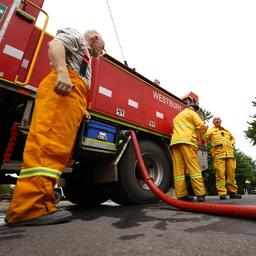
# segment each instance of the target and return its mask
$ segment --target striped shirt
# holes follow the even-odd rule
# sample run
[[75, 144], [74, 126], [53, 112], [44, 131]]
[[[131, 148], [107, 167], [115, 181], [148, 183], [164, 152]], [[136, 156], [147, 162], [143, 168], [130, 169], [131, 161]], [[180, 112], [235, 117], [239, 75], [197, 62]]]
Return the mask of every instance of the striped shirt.
[[[82, 35], [76, 30], [71, 28], [65, 28], [57, 31], [57, 34], [53, 41], [57, 41], [62, 43], [64, 46], [66, 50], [66, 60], [67, 66], [71, 67], [73, 69], [78, 73], [80, 73], [80, 70], [84, 55], [84, 50], [86, 49], [90, 49], [89, 45], [88, 44], [84, 39]], [[90, 88], [91, 78], [91, 57], [90, 59], [87, 67], [85, 76], [80, 76], [86, 83]]]

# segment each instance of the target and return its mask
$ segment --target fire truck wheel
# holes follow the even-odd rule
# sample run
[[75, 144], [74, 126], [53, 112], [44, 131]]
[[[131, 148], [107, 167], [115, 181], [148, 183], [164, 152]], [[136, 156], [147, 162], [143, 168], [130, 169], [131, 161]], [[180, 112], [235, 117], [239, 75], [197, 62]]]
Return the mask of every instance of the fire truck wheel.
[[[125, 205], [132, 204], [154, 203], [159, 201], [151, 191], [144, 181], [139, 169], [134, 151], [131, 144], [126, 150], [119, 163], [118, 168], [118, 183], [113, 186], [111, 191], [110, 198], [116, 203]], [[171, 185], [171, 179], [172, 175], [171, 168], [171, 164], [164, 149], [160, 146], [162, 145], [148, 140], [141, 140], [139, 142], [143, 158], [148, 171], [150, 176], [154, 181], [157, 186], [164, 192], [166, 192], [170, 189]]]
[[61, 201], [62, 197], [62, 194], [60, 189], [58, 188], [57, 187], [54, 191], [55, 200], [55, 204], [57, 204]]
[[94, 174], [93, 170], [89, 167], [85, 165], [84, 166], [79, 164], [79, 165], [75, 166], [73, 170], [72, 174], [67, 175], [65, 179], [65, 186], [63, 187], [63, 191], [66, 199], [75, 204], [79, 205], [83, 207], [91, 207], [96, 206], [104, 202], [109, 199], [102, 186], [100, 185], [96, 185], [93, 183], [94, 179]]

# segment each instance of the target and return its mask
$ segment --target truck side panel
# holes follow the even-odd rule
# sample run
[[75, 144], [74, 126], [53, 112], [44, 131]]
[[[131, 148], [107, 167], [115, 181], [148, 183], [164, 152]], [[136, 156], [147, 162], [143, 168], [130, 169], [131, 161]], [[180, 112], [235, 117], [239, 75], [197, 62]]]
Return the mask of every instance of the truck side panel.
[[182, 101], [175, 98], [156, 87], [153, 86], [135, 74], [131, 73], [120, 65], [112, 62], [105, 58], [100, 58], [93, 61], [94, 69], [91, 90], [91, 95], [89, 98], [89, 106], [91, 110], [125, 122], [145, 128], [149, 130], [169, 136], [172, 129], [172, 124], [171, 120], [181, 111], [184, 104]]
[[92, 81], [91, 92], [93, 100], [91, 102], [91, 108], [96, 111], [119, 119], [128, 122], [139, 125], [141, 119], [140, 115], [141, 89], [142, 91], [143, 82], [137, 79], [136, 79], [124, 70], [121, 69], [117, 66], [112, 65], [105, 58], [100, 58], [98, 61], [94, 60], [94, 65], [97, 61], [97, 67], [94, 71], [94, 78]]
[[149, 129], [153, 129], [154, 131], [159, 132], [168, 136], [169, 136], [172, 131], [172, 121], [175, 116], [181, 111], [184, 105], [180, 102], [166, 93], [146, 84], [143, 85], [142, 92], [142, 106], [141, 125]]

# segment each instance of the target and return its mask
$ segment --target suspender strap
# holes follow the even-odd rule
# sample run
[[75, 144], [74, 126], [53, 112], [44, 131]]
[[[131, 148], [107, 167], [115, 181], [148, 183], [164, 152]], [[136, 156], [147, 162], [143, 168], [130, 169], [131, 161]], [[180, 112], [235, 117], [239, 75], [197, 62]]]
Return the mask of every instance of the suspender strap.
[[82, 63], [80, 69], [80, 74], [81, 76], [85, 76], [86, 72], [90, 59], [88, 49], [85, 49], [84, 51], [84, 55]]

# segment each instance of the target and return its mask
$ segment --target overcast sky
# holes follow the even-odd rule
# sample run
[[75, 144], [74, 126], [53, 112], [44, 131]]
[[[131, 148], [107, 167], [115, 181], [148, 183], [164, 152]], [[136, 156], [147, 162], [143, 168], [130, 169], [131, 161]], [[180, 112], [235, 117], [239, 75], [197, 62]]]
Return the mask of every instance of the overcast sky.
[[[71, 0], [45, 0], [44, 10], [48, 12], [50, 18], [47, 31], [55, 35], [57, 28], [70, 27], [75, 28], [82, 33], [88, 29], [96, 29], [102, 34], [105, 40], [107, 53], [122, 62], [125, 59], [130, 67], [134, 67], [141, 74], [152, 80], [156, 78], [161, 82], [161, 86], [179, 97], [191, 91], [199, 95], [200, 106], [215, 115], [222, 116], [222, 125], [231, 131], [236, 139], [236, 147], [256, 161], [256, 147], [252, 147], [252, 143], [244, 137], [244, 132], [248, 127], [247, 121], [252, 121], [251, 116], [256, 113], [256, 108], [251, 105], [256, 96], [256, 0], [107, 0]], [[109, 12], [107, 2], [109, 4], [121, 44], [122, 52], [121, 52]], [[209, 127], [213, 126], [210, 120]]]

